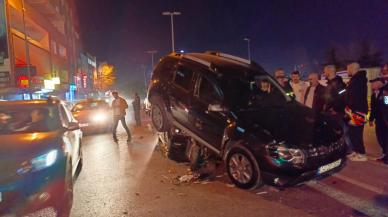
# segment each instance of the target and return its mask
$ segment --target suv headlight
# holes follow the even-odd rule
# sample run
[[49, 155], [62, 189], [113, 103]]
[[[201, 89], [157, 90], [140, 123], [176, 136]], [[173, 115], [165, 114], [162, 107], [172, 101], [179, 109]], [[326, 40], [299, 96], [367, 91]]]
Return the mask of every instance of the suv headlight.
[[289, 162], [295, 165], [296, 166], [300, 166], [304, 164], [305, 162], [306, 157], [304, 152], [300, 149], [290, 148], [285, 147], [284, 143], [278, 143], [280, 144], [273, 143], [271, 144], [266, 146], [268, 152], [270, 156], [277, 159], [281, 161]]
[[56, 161], [58, 156], [58, 150], [52, 150], [47, 153], [34, 158], [31, 161], [32, 170], [34, 171], [38, 171], [49, 167], [53, 165]]

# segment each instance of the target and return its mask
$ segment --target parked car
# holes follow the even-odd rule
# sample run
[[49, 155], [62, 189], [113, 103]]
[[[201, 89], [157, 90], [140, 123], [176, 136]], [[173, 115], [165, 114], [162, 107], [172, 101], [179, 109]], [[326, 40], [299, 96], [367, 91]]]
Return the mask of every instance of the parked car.
[[69, 216], [73, 198], [73, 182], [82, 165], [82, 152], [81, 143], [82, 133], [77, 122], [60, 100], [48, 100], [14, 101], [0, 102], [0, 142], [0, 177], [0, 216], [22, 216], [47, 209], [54, 208], [59, 216]]
[[[346, 159], [346, 148], [342, 138], [341, 126], [329, 117], [324, 115], [315, 116], [311, 109], [297, 102], [283, 90], [277, 82], [256, 63], [227, 54], [215, 52], [181, 54], [173, 53], [163, 58], [154, 70], [148, 94], [148, 98], [151, 105], [151, 116], [154, 127], [159, 132], [160, 141], [164, 141], [168, 154], [175, 153], [174, 149], [185, 150], [179, 145], [189, 143], [190, 151], [181, 151], [180, 155], [186, 155], [191, 162], [195, 162], [199, 155], [212, 155], [225, 162], [227, 172], [231, 180], [236, 186], [246, 189], [254, 188], [265, 183], [281, 186], [290, 186], [314, 178], [325, 176], [336, 172], [344, 167]], [[187, 142], [181, 142], [182, 138], [187, 137]]]
[[80, 124], [82, 130], [86, 132], [106, 132], [110, 131], [112, 123], [112, 117], [110, 105], [104, 100], [94, 99], [88, 99], [79, 102], [74, 105], [71, 111]]

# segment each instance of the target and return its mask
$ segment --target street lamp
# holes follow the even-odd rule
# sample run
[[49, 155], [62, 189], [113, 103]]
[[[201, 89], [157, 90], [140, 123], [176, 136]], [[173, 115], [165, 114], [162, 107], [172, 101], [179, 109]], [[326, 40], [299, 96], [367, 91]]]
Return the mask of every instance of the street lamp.
[[27, 30], [26, 26], [25, 13], [26, 9], [25, 8], [24, 0], [21, 0], [22, 8], [22, 17], [24, 36], [25, 43], [26, 57], [27, 70], [28, 78], [28, 84], [29, 96], [32, 101], [31, 78], [31, 73], [30, 60], [30, 56], [29, 43]]
[[[155, 50], [149, 50], [151, 51], [146, 51], [147, 54], [151, 54], [151, 72], [152, 72], [154, 65], [154, 55], [159, 51]], [[144, 74], [145, 86], [147, 90], [147, 81], [146, 70], [144, 70]]]
[[174, 21], [173, 17], [176, 16], [181, 15], [181, 12], [171, 12], [167, 11], [169, 12], [163, 12], [162, 15], [166, 16], [170, 16], [171, 20], [171, 34], [172, 48], [172, 52], [175, 52], [175, 48], [174, 33]]
[[248, 51], [248, 60], [251, 60], [251, 54], [250, 41], [251, 41], [250, 38], [244, 38], [245, 41], [247, 41]]

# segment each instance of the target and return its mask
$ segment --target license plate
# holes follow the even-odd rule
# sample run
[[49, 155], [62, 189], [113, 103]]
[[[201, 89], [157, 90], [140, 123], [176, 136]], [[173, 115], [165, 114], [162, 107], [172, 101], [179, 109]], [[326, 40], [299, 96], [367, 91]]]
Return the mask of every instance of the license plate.
[[89, 123], [82, 123], [78, 125], [81, 127], [88, 127], [89, 125]]
[[336, 161], [326, 165], [322, 166], [319, 168], [317, 173], [320, 174], [322, 174], [331, 170], [341, 165], [342, 160], [340, 159]]

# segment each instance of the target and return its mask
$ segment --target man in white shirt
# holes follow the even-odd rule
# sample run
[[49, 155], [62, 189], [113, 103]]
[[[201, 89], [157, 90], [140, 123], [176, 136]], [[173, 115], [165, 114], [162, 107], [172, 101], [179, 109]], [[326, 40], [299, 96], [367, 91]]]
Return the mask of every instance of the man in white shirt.
[[300, 72], [298, 71], [293, 71], [291, 74], [291, 80], [290, 84], [292, 88], [294, 94], [297, 101], [303, 104], [304, 102], [304, 100], [305, 92], [307, 88], [307, 84], [303, 81], [300, 80]]
[[317, 73], [310, 73], [308, 77], [310, 85], [311, 86], [307, 87], [306, 92], [304, 98], [304, 104], [309, 107], [313, 109], [314, 111], [319, 113], [323, 110], [324, 102], [325, 104], [324, 97], [324, 86], [319, 83], [319, 74]]

